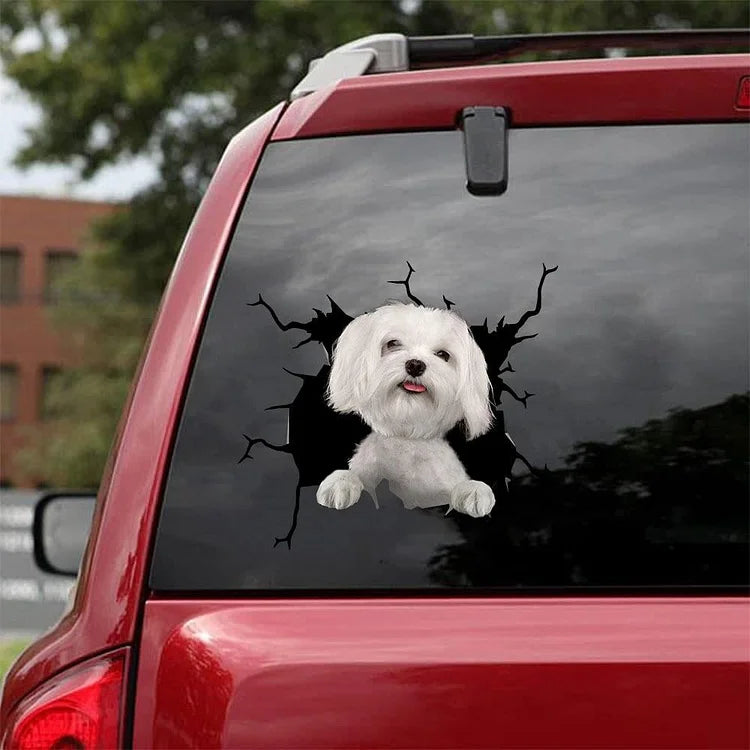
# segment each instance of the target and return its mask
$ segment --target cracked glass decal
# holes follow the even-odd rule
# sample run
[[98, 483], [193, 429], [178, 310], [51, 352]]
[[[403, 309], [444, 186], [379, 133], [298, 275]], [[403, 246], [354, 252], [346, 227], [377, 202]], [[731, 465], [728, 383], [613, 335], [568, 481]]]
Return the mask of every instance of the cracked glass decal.
[[[289, 410], [288, 442], [276, 445], [261, 437], [243, 436], [247, 444], [239, 463], [251, 458], [256, 443], [291, 456], [298, 471], [291, 525], [286, 535], [274, 538], [274, 546], [284, 542], [289, 548], [298, 523], [301, 487], [321, 485], [316, 494], [319, 504], [341, 510], [355, 504], [364, 490], [378, 509], [377, 488], [384, 479], [408, 509], [440, 506], [476, 517], [489, 515], [497, 499], [503, 500], [508, 491], [513, 466], [517, 459], [531, 472], [537, 471], [518, 450], [506, 430], [501, 397], [506, 393], [525, 407], [531, 393], [517, 394], [503, 376], [514, 371], [508, 359], [512, 347], [538, 334], [518, 335], [522, 327], [541, 311], [544, 280], [558, 268], [544, 266], [537, 290], [535, 307], [523, 313], [515, 323], [506, 323], [504, 316], [492, 327], [487, 318], [479, 325], [468, 325], [450, 312], [455, 303], [441, 295], [447, 312], [427, 307], [412, 291], [410, 281], [415, 270], [409, 261], [406, 279], [387, 282], [403, 286], [412, 306], [391, 303], [359, 318], [361, 331], [353, 332], [354, 317], [346, 314], [329, 295], [330, 313], [315, 308], [313, 319], [283, 323], [262, 295], [248, 306], [266, 308], [280, 331], [301, 330], [308, 335], [293, 348], [315, 341], [322, 345], [327, 360], [316, 374], [287, 373], [301, 380], [300, 391], [290, 403], [266, 407]], [[417, 345], [422, 357], [433, 360], [430, 365], [409, 355]], [[384, 367], [402, 351], [397, 364]]]

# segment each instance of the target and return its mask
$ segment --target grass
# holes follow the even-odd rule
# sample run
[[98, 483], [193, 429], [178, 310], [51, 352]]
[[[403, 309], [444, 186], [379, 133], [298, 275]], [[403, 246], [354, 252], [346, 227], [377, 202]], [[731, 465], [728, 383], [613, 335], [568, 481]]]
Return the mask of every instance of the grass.
[[20, 653], [28, 646], [31, 641], [23, 639], [16, 639], [12, 640], [0, 640], [0, 682], [2, 682], [3, 678], [13, 662]]

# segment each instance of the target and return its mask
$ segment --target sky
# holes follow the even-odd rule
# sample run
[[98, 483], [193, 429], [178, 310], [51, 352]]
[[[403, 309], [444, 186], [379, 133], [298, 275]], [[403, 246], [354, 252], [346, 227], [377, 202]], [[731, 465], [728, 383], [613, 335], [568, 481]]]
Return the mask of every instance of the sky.
[[131, 159], [101, 170], [93, 179], [83, 182], [78, 178], [75, 170], [66, 166], [40, 165], [22, 170], [12, 166], [13, 158], [26, 141], [25, 130], [39, 121], [39, 110], [28, 97], [0, 69], [0, 195], [39, 195], [49, 197], [64, 197], [88, 200], [126, 200], [152, 181], [156, 174], [155, 166], [146, 158]]

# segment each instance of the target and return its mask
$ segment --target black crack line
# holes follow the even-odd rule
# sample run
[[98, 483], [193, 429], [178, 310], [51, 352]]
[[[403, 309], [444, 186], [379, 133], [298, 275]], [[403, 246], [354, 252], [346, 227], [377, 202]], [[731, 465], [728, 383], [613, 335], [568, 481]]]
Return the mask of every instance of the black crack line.
[[282, 537], [275, 537], [273, 546], [274, 548], [284, 541], [287, 545], [288, 549], [291, 550], [291, 541], [297, 526], [299, 510], [300, 508], [300, 496], [301, 488], [298, 482], [296, 487], [295, 496], [295, 504], [293, 513], [292, 524], [286, 536]]
[[524, 408], [528, 407], [527, 406], [527, 399], [536, 395], [525, 390], [524, 393], [525, 395], [522, 397], [515, 393], [515, 391], [503, 381], [501, 381], [501, 393], [500, 398], [502, 398], [502, 393], [504, 392], [509, 394], [513, 398], [519, 402], [523, 404]]
[[534, 333], [536, 334], [531, 334], [523, 336], [518, 336], [514, 337], [513, 342], [513, 346], [525, 340], [536, 338], [538, 335], [538, 333]]
[[293, 406], [293, 402], [288, 404], [283, 404], [266, 407], [265, 411], [278, 410], [285, 409], [289, 409]]
[[237, 463], [239, 464], [247, 459], [254, 460], [250, 453], [253, 446], [259, 443], [274, 451], [287, 453], [291, 453], [291, 449], [290, 445], [286, 444], [280, 446], [272, 444], [262, 438], [251, 438], [243, 433], [243, 437], [247, 440], [248, 444], [244, 453]]
[[538, 478], [543, 478], [545, 474], [549, 474], [549, 470], [546, 463], [543, 470], [540, 470], [534, 467], [520, 452], [516, 451], [515, 456], [515, 460], [518, 460], [525, 465], [529, 472], [529, 473]]
[[301, 341], [292, 347], [292, 349], [297, 349], [301, 347], [301, 346], [310, 342], [314, 340], [312, 335], [311, 334], [308, 338]]
[[[557, 271], [559, 266], [555, 266], [548, 269], [543, 262], [543, 273], [538, 285], [536, 306], [531, 310], [526, 311], [521, 317], [517, 323], [511, 325], [517, 331], [532, 317], [537, 315], [541, 312], [542, 302], [542, 291], [545, 279], [549, 275]], [[530, 337], [522, 337], [516, 340], [519, 341]]]
[[267, 309], [279, 329], [283, 331], [294, 329], [306, 331], [307, 330], [304, 324], [297, 321], [292, 321], [287, 324], [282, 323], [271, 306], [263, 299], [260, 293], [256, 302], [250, 303], [246, 303], [247, 306], [256, 306], [261, 305]]
[[283, 367], [282, 369], [287, 373], [304, 381], [309, 380], [315, 380], [316, 375], [311, 375], [303, 373], [299, 373], [295, 372]]
[[410, 279], [415, 270], [412, 266], [408, 260], [407, 265], [409, 270], [405, 280], [391, 280], [386, 283], [388, 283], [405, 286], [408, 298], [420, 306], [424, 306], [423, 302], [412, 293], [410, 287]]

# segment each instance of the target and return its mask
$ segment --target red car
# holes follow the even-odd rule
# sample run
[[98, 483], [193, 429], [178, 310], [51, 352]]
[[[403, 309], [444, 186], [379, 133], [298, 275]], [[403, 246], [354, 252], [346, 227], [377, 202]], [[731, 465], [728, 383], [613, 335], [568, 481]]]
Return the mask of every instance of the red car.
[[[748, 246], [750, 57], [743, 53], [608, 58], [477, 65], [539, 48], [707, 47], [719, 43], [746, 44], [747, 32], [632, 33], [591, 36], [410, 38], [389, 34], [358, 40], [323, 57], [289, 98], [240, 132], [228, 147], [188, 233], [163, 299], [99, 492], [73, 604], [57, 626], [25, 651], [6, 678], [0, 713], [3, 748], [745, 748], [750, 742], [748, 551]], [[74, 571], [91, 498], [48, 497], [35, 514], [36, 556], [46, 570]], [[487, 417], [470, 430], [471, 411], [458, 406], [464, 387], [480, 398]], [[359, 459], [369, 450], [380, 471], [358, 485]], [[341, 389], [357, 398], [337, 401], [330, 373], [338, 362]], [[344, 331], [356, 348], [344, 361]], [[381, 328], [368, 313], [387, 308]]]

